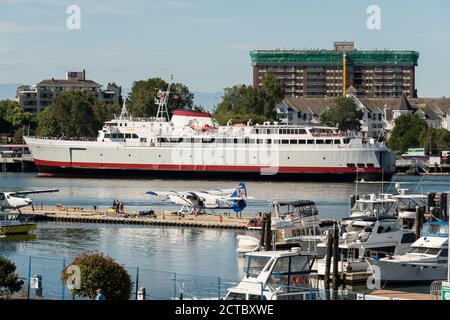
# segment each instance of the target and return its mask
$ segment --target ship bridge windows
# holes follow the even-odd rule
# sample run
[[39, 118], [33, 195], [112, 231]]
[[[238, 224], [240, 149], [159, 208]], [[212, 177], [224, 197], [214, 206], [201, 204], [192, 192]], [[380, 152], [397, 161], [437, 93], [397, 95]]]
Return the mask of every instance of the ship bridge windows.
[[326, 142], [324, 143], [329, 144], [333, 144], [333, 140], [330, 140], [328, 139], [324, 141]]
[[305, 129], [297, 128], [281, 128], [283, 129], [279, 129], [279, 134], [284, 134], [293, 135], [306, 134], [306, 130]]
[[324, 144], [324, 140], [318, 139], [316, 140], [316, 144]]
[[354, 163], [347, 163], [347, 167], [351, 168], [355, 168], [356, 166], [356, 164]]
[[365, 164], [363, 163], [358, 163], [357, 166], [359, 168], [365, 168]]
[[125, 139], [137, 139], [139, 138], [136, 134], [132, 133], [126, 133], [125, 135]]
[[337, 139], [335, 139], [334, 142], [334, 144], [341, 144], [341, 140]]

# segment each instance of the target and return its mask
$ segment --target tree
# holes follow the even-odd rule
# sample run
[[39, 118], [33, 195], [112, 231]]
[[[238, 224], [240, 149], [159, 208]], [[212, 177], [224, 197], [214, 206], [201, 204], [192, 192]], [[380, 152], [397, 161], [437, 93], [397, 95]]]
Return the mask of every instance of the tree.
[[400, 153], [404, 153], [409, 148], [415, 148], [423, 145], [420, 140], [421, 133], [428, 128], [426, 121], [422, 119], [418, 116], [414, 114], [406, 114], [402, 115], [395, 120], [395, 125], [390, 137], [388, 143], [389, 148]]
[[450, 146], [450, 132], [445, 129], [440, 129], [425, 127], [421, 132], [419, 136], [419, 143], [421, 147], [425, 148], [426, 153], [430, 155], [436, 154], [438, 155], [445, 150], [449, 150]]
[[80, 269], [81, 283], [80, 289], [72, 289], [72, 294], [93, 299], [95, 298], [97, 289], [101, 289], [107, 300], [128, 300], [132, 290], [133, 283], [130, 276], [124, 267], [115, 262], [112, 258], [99, 253], [88, 253], [77, 256], [72, 263], [63, 270], [61, 278], [64, 283], [66, 283], [71, 275], [67, 269], [71, 266], [76, 266]]
[[0, 294], [6, 294], [8, 298], [12, 293], [20, 291], [23, 285], [23, 281], [18, 280], [18, 276], [16, 272], [16, 268], [15, 264], [6, 258], [0, 255]]
[[16, 137], [20, 139], [22, 138], [22, 127], [30, 125], [33, 121], [33, 117], [31, 113], [25, 112], [22, 108], [16, 101], [8, 100], [0, 100], [0, 132], [7, 133]]
[[97, 130], [101, 128], [102, 123], [112, 118], [115, 113], [117, 116], [120, 111], [120, 107], [116, 105], [107, 104], [103, 102], [99, 102], [97, 98], [93, 93], [82, 90], [67, 90], [62, 92], [53, 100], [52, 104], [39, 113], [37, 117], [37, 134], [44, 136], [60, 136], [62, 135], [70, 137], [93, 137], [97, 135]]
[[224, 94], [220, 103], [213, 109], [213, 116], [219, 123], [224, 124], [230, 119], [246, 120], [251, 119], [256, 123], [261, 123], [266, 121], [275, 119], [275, 106], [284, 98], [284, 90], [281, 81], [271, 75], [267, 75], [261, 82], [261, 86], [257, 88], [247, 85], [237, 85], [230, 87], [224, 89]]
[[343, 131], [350, 130], [354, 130], [359, 131], [361, 127], [361, 121], [364, 115], [363, 111], [359, 110], [354, 102], [352, 98], [344, 97], [337, 97], [334, 101], [334, 106], [328, 110], [322, 113], [320, 117], [322, 123], [325, 123], [326, 125], [339, 127], [338, 128]]
[[[157, 107], [155, 103], [155, 99], [159, 90], [166, 90], [169, 84], [160, 78], [151, 78], [147, 80], [134, 81], [131, 91], [128, 97], [127, 102], [130, 114], [136, 117], [151, 117], [156, 115]], [[174, 83], [171, 87], [168, 103], [169, 113], [178, 108], [188, 109], [192, 109], [193, 105], [194, 94], [189, 91], [188, 87], [180, 83]]]

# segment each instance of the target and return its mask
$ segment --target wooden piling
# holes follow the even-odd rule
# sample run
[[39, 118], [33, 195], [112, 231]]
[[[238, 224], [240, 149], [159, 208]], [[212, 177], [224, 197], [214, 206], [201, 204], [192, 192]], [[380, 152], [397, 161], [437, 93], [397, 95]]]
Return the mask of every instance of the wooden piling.
[[264, 248], [265, 246], [265, 232], [267, 216], [267, 213], [263, 213], [261, 223], [260, 241], [260, 248]]
[[359, 195], [351, 195], [351, 206], [352, 208], [358, 199], [359, 201]]
[[448, 197], [447, 193], [443, 192], [440, 195], [439, 199], [440, 205], [440, 209], [441, 217], [444, 221], [448, 221], [448, 201]]
[[327, 250], [326, 259], [325, 274], [324, 279], [325, 287], [328, 291], [329, 287], [330, 276], [331, 262], [332, 253], [333, 239], [333, 230], [334, 229], [330, 228], [327, 233]]
[[339, 280], [338, 264], [339, 260], [338, 258], [339, 250], [339, 228], [337, 224], [335, 224], [333, 230], [333, 289], [337, 291], [338, 290]]
[[271, 214], [269, 213], [267, 213], [265, 231], [265, 249], [266, 251], [270, 251], [272, 249], [271, 247], [272, 243], [272, 239], [271, 220]]
[[436, 205], [435, 201], [436, 195], [435, 193], [428, 193], [427, 196], [427, 206], [429, 210], [429, 212], [427, 213], [433, 214], [433, 213], [431, 209], [432, 207], [433, 209]]
[[421, 230], [423, 222], [424, 216], [425, 207], [423, 206], [416, 206], [415, 228], [416, 233], [416, 237], [417, 239], [420, 238], [421, 234]]

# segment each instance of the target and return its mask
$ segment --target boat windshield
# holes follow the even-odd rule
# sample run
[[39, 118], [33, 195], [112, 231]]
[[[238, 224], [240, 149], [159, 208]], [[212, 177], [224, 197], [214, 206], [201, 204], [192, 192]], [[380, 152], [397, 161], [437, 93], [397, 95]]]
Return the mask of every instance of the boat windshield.
[[418, 247], [412, 247], [409, 251], [409, 253], [421, 254], [436, 255], [438, 254], [441, 249], [440, 248], [436, 248]]
[[423, 227], [422, 236], [426, 235], [427, 236], [433, 236], [431, 235], [440, 236], [448, 236], [448, 224], [440, 223], [425, 223]]
[[256, 278], [264, 268], [266, 266], [270, 259], [270, 257], [252, 256], [246, 256], [246, 260], [247, 259], [245, 264], [244, 271], [246, 273], [247, 277], [252, 277]]
[[279, 211], [279, 216], [283, 218], [289, 215], [293, 216], [294, 217], [300, 217], [300, 218], [313, 216], [318, 214], [317, 210], [315, 205], [311, 205], [297, 206], [287, 205], [289, 206], [280, 206]]
[[393, 202], [373, 202], [357, 201], [351, 210], [351, 213], [356, 213], [366, 215], [384, 215], [389, 213], [393, 207], [395, 203]]
[[309, 285], [308, 276], [310, 272], [309, 258], [306, 256], [291, 256], [287, 257], [280, 257], [277, 261], [273, 269], [267, 284], [277, 288], [277, 291], [281, 291], [289, 289], [292, 290], [292, 287], [304, 287]]

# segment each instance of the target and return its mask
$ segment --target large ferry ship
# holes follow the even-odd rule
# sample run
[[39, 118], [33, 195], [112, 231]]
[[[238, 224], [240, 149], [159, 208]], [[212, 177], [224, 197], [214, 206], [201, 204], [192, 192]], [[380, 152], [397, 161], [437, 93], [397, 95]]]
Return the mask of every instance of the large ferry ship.
[[354, 133], [340, 132], [337, 128], [318, 126], [293, 126], [267, 122], [260, 125], [252, 125], [250, 120], [247, 124], [233, 124], [231, 119], [226, 126], [219, 126], [209, 113], [186, 110], [175, 110], [170, 120], [167, 104], [171, 86], [165, 91], [160, 90], [155, 102], [159, 107], [155, 118], [135, 118], [129, 115], [125, 103], [119, 117], [105, 123], [95, 141], [30, 137], [24, 137], [29, 148], [40, 175], [74, 174], [87, 175], [92, 174], [138, 176], [165, 176], [207, 178], [215, 176], [222, 179], [236, 177], [298, 180], [302, 179], [321, 178], [325, 180], [375, 180], [390, 179], [395, 171], [395, 156], [384, 143], [379, 143], [372, 139], [358, 138]]

